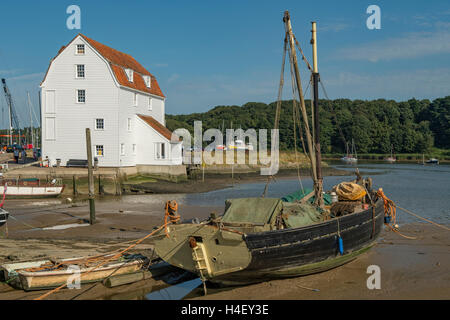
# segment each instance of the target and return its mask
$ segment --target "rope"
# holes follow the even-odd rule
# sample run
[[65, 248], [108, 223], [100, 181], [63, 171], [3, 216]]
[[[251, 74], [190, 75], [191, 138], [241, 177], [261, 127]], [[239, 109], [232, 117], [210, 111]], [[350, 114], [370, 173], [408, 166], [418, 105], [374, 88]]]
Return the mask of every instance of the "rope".
[[[107, 263], [120, 257], [124, 253], [129, 250], [136, 246], [143, 241], [153, 235], [167, 226], [167, 223], [165, 223], [147, 235], [142, 238], [141, 238], [133, 244], [118, 253], [98, 264], [96, 266], [85, 273], [80, 276], [86, 275], [99, 268]], [[58, 287], [34, 299], [35, 300], [41, 300], [47, 297], [52, 294], [57, 292], [67, 286], [67, 282]]]
[[340, 135], [343, 140], [345, 146], [347, 143], [347, 142], [343, 133], [342, 129], [339, 124], [336, 113], [334, 109], [333, 104], [329, 98], [325, 89], [322, 79], [320, 79], [319, 83], [320, 83], [324, 94], [327, 100], [330, 101], [331, 110], [335, 121]]
[[165, 209], [165, 218], [164, 216], [165, 231], [166, 237], [169, 237], [167, 229], [167, 225], [169, 224], [168, 220], [170, 220], [170, 223], [175, 224], [180, 220], [181, 216], [176, 214], [176, 213], [178, 209], [178, 205], [176, 201], [174, 200], [170, 200], [166, 202]]
[[[275, 130], [278, 129], [281, 110], [281, 100], [284, 83], [284, 77], [285, 61], [287, 49], [287, 33], [286, 31], [284, 42], [283, 54], [282, 59], [282, 65], [280, 75], [280, 80], [279, 84], [277, 101], [275, 114], [274, 127]], [[268, 187], [270, 183], [271, 179], [273, 176], [269, 176], [264, 190], [262, 198], [263, 197], [265, 197]]]
[[450, 231], [450, 228], [447, 227], [432, 221], [422, 217], [408, 210], [397, 205], [398, 208], [409, 214], [414, 216], [419, 219], [423, 220], [438, 227], [443, 228], [445, 230]]
[[[390, 217], [393, 224], [394, 223], [395, 225], [396, 219], [396, 207], [395, 203], [391, 200], [383, 193], [383, 189], [381, 188], [379, 188], [378, 192], [377, 190], [377, 195], [383, 199], [384, 205], [384, 209], [385, 217]], [[385, 224], [389, 224], [387, 223], [385, 222]]]

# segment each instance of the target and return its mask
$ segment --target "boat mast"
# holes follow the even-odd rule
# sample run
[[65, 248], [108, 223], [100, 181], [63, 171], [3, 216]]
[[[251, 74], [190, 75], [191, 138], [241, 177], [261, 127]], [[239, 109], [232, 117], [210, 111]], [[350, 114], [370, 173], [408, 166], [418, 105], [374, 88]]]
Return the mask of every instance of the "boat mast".
[[28, 101], [27, 99], [29, 109], [30, 117], [30, 125], [31, 139], [31, 143], [33, 146], [34, 149], [35, 147], [33, 124], [32, 116], [31, 101], [30, 96], [28, 91], [27, 90]]
[[308, 116], [306, 110], [302, 87], [301, 84], [301, 80], [299, 71], [294, 37], [293, 35], [289, 12], [285, 10], [283, 21], [285, 25], [286, 32], [289, 39], [290, 52], [291, 58], [290, 60], [293, 65], [296, 83], [299, 96], [303, 122], [304, 124], [308, 149], [309, 156], [311, 164], [311, 168], [314, 185], [315, 198], [316, 200], [323, 195], [318, 193], [319, 188], [318, 187], [316, 163], [316, 158], [313, 153], [314, 151], [310, 128], [308, 121]]
[[323, 189], [323, 180], [321, 166], [320, 134], [319, 112], [319, 108], [318, 104], [319, 100], [318, 88], [319, 78], [317, 52], [316, 23], [317, 22], [312, 22], [312, 39], [311, 39], [313, 58], [313, 77], [314, 111], [314, 139], [315, 149], [314, 147], [316, 161], [317, 179], [317, 183], [315, 184], [316, 190], [315, 204], [319, 206], [323, 206], [323, 199], [322, 195]]

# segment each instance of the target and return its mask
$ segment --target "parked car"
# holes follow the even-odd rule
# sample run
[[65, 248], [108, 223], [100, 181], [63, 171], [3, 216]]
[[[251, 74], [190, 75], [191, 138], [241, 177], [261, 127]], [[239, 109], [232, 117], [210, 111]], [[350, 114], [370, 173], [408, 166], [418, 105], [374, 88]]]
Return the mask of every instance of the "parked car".
[[6, 149], [6, 152], [11, 153], [15, 151], [13, 150], [19, 149], [20, 151], [20, 145], [16, 144], [11, 144], [13, 145], [9, 145]]

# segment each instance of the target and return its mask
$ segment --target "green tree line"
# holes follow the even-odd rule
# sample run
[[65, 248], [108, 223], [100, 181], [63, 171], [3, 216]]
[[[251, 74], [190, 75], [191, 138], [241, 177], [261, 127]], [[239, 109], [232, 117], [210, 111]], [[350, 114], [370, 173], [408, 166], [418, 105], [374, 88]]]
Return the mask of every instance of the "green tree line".
[[[392, 100], [379, 99], [370, 101], [342, 99], [319, 101], [321, 134], [320, 133], [321, 148], [323, 153], [343, 153], [346, 148], [344, 141], [349, 141], [353, 139], [358, 153], [390, 153], [392, 145], [395, 153], [421, 153], [429, 151], [433, 147], [450, 149], [450, 96], [431, 101], [411, 99], [407, 101], [399, 102]], [[217, 106], [206, 112], [181, 115], [166, 115], [166, 126], [172, 131], [178, 128], [187, 128], [193, 136], [194, 121], [202, 121], [203, 130], [210, 128], [241, 128], [245, 130], [250, 128], [259, 129], [272, 129], [274, 125], [276, 102], [268, 104], [257, 102], [249, 102], [241, 106]], [[285, 150], [292, 150], [295, 144], [294, 134], [293, 105], [292, 100], [282, 101], [279, 124], [280, 134], [280, 149]], [[297, 146], [301, 149], [301, 143], [297, 130]], [[309, 111], [310, 101], [306, 99], [306, 105]]]

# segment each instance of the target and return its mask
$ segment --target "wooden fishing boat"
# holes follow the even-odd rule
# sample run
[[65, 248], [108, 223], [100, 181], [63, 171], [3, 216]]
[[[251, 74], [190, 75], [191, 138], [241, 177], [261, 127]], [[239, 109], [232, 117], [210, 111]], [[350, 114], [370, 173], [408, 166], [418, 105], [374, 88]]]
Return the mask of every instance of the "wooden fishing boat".
[[143, 268], [149, 261], [146, 257], [139, 255], [125, 255], [119, 258], [113, 260], [97, 268], [96, 267], [99, 263], [112, 257], [115, 254], [108, 254], [89, 257], [84, 257], [65, 259], [58, 261], [45, 260], [5, 264], [0, 266], [3, 276], [3, 280], [8, 282], [13, 287], [27, 291], [54, 288], [66, 283], [74, 274], [79, 272], [80, 278], [80, 284], [101, 281], [109, 277], [137, 272]]
[[4, 193], [6, 188], [6, 195], [8, 199], [15, 198], [41, 198], [56, 197], [60, 195], [64, 190], [65, 185], [57, 183], [56, 180], [50, 183], [42, 182], [38, 179], [10, 179], [6, 180], [4, 179], [0, 181], [0, 194]]
[[[307, 64], [312, 71], [314, 101], [312, 113], [315, 133], [311, 134], [309, 128], [308, 114], [305, 105], [295, 50], [296, 42], [292, 32], [289, 13], [285, 11], [284, 20], [286, 30], [285, 49], [288, 44], [292, 71], [291, 75], [297, 86], [298, 97], [294, 97], [293, 105], [296, 109], [295, 99], [299, 97], [301, 110], [294, 111], [294, 117], [301, 117], [305, 130], [308, 156], [311, 166], [311, 171], [314, 184], [313, 191], [289, 202], [282, 200], [296, 198], [291, 196], [278, 199], [262, 197], [256, 198], [227, 199], [224, 215], [218, 217], [211, 215], [210, 219], [199, 223], [178, 223], [179, 217], [176, 213], [177, 206], [168, 202], [166, 206], [166, 219], [171, 218], [172, 223], [155, 235], [153, 240], [155, 252], [165, 261], [175, 266], [198, 274], [203, 283], [208, 281], [226, 285], [237, 285], [262, 281], [277, 278], [299, 276], [324, 271], [344, 264], [354, 259], [372, 247], [376, 242], [385, 220], [385, 205], [382, 190], [377, 192], [372, 189], [372, 180], [362, 178], [356, 170], [357, 179], [351, 182], [344, 182], [335, 186], [329, 196], [330, 202], [326, 204], [324, 200], [321, 166], [318, 86], [319, 75], [317, 70], [316, 25], [313, 21], [313, 68]], [[281, 96], [279, 96], [275, 119], [279, 118]], [[279, 92], [282, 92], [283, 79], [281, 76]], [[279, 128], [276, 121], [274, 128]]]

